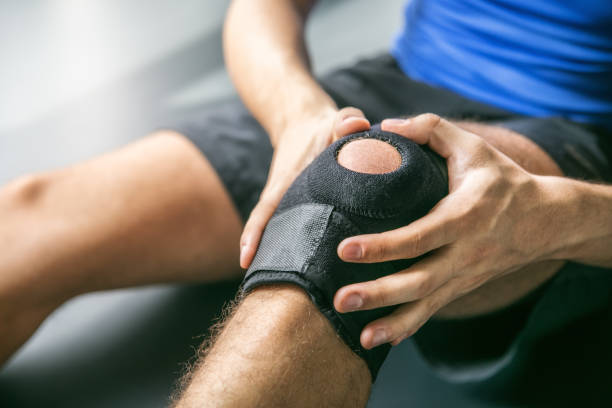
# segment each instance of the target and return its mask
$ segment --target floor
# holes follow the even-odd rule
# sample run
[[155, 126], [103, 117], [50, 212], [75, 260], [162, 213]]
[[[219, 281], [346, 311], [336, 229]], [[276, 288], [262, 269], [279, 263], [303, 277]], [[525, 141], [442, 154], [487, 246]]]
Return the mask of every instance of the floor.
[[[2, 2], [0, 8], [0, 185], [21, 174], [63, 166], [116, 148], [234, 93], [224, 69], [220, 42], [222, 21], [228, 2], [221, 0], [183, 0], [179, 4], [170, 0], [46, 0], [24, 2]], [[166, 407], [172, 387], [211, 322], [236, 289], [236, 282], [196, 287], [160, 286], [90, 294], [70, 301], [52, 315], [0, 373], [0, 407]], [[366, 0], [331, 0], [320, 3], [307, 30], [316, 73], [354, 60], [358, 56], [384, 52], [401, 23], [402, 0], [387, 0], [383, 5]], [[394, 349], [375, 386], [369, 407], [484, 407], [434, 376], [421, 361], [409, 341]]]

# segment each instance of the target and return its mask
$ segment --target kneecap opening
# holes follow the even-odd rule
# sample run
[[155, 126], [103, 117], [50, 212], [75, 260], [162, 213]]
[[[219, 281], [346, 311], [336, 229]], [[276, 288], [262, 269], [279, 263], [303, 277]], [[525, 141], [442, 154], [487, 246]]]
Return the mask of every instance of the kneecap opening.
[[366, 138], [361, 139], [356, 139], [344, 144], [338, 151], [337, 160], [340, 165], [352, 171], [369, 174], [380, 174], [389, 173], [396, 170], [400, 167], [402, 160], [401, 156], [397, 148], [386, 142], [378, 139]]

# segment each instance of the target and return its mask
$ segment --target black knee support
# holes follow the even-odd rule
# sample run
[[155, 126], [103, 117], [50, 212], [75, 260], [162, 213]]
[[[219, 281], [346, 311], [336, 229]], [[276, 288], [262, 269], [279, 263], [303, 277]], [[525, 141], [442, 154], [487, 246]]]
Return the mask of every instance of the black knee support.
[[[264, 232], [257, 252], [243, 283], [243, 290], [247, 292], [260, 285], [279, 283], [293, 283], [304, 289], [353, 351], [365, 360], [374, 379], [391, 346], [385, 345], [366, 350], [360, 344], [360, 333], [366, 324], [391, 312], [395, 307], [340, 314], [333, 308], [333, 296], [338, 289], [349, 284], [376, 279], [403, 269], [414, 263], [414, 259], [371, 264], [345, 263], [337, 255], [337, 246], [345, 238], [361, 234], [380, 232], [404, 226], [425, 215], [447, 192], [446, 166], [443, 159], [431, 151], [401, 136], [374, 128], [369, 131], [348, 136], [334, 143], [317, 157], [298, 177], [286, 193]], [[397, 170], [382, 174], [368, 174], [355, 172], [340, 165], [336, 159], [340, 149], [344, 144], [361, 138], [372, 138], [384, 141], [395, 147], [401, 155], [401, 165]]]

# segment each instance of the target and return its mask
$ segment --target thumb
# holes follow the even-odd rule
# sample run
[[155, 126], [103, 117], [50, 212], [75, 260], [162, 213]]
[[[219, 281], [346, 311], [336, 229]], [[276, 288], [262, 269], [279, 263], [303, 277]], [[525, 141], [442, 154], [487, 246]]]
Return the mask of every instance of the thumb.
[[385, 119], [381, 124], [382, 130], [396, 133], [410, 139], [419, 144], [426, 144], [433, 150], [443, 157], [448, 159], [453, 154], [471, 152], [483, 142], [481, 138], [469, 132], [434, 114], [427, 113], [408, 119]]
[[352, 133], [370, 130], [370, 123], [360, 109], [353, 107], [345, 107], [337, 112], [334, 124], [333, 133], [333, 141], [334, 141]]

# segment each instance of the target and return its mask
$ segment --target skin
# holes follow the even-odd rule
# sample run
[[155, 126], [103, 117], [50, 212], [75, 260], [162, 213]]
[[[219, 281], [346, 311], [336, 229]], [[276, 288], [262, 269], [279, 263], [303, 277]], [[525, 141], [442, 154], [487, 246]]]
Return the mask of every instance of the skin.
[[352, 352], [336, 334], [334, 329], [301, 289], [291, 286], [271, 286], [256, 289], [244, 299], [204, 359], [200, 362], [182, 396], [175, 406], [180, 408], [197, 407], [233, 408], [262, 406], [274, 408], [293, 407], [362, 407], [366, 405], [371, 385], [370, 373], [364, 361]]
[[[202, 281], [238, 275], [236, 260], [241, 225], [224, 188], [204, 157], [182, 136], [166, 132], [113, 153], [67, 169], [21, 178], [0, 190], [0, 240], [7, 249], [0, 260], [0, 324], [4, 333], [15, 333], [15, 338], [2, 338], [0, 359], [6, 359], [52, 309], [72, 296], [92, 290], [169, 281]], [[448, 160], [452, 193], [426, 217], [406, 227], [386, 233], [348, 239], [339, 246], [339, 255], [348, 261], [369, 262], [415, 256], [436, 249], [435, 255], [392, 277], [398, 285], [363, 288], [364, 307], [377, 307], [389, 300], [403, 305], [386, 320], [371, 323], [383, 329], [388, 341], [397, 342], [417, 329], [424, 319], [482, 288], [523, 271], [524, 286], [506, 285], [506, 302], [523, 294], [547, 277], [525, 272], [524, 266], [542, 261], [569, 259], [596, 265], [612, 265], [609, 244], [612, 234], [612, 188], [560, 178], [537, 176], [521, 167], [545, 165], [547, 158], [529, 156], [529, 142], [513, 140], [507, 151], [484, 138], [504, 131], [473, 123], [469, 133], [430, 114], [404, 122], [386, 122], [382, 127], [428, 145]], [[267, 185], [241, 236], [241, 266], [250, 264], [264, 227], [287, 187], [306, 164], [337, 137], [369, 128], [369, 122], [357, 108], [339, 109], [316, 83], [310, 72], [303, 39], [303, 24], [313, 2], [281, 0], [237, 0], [231, 6], [225, 28], [224, 43], [228, 69], [243, 100], [266, 129], [276, 150]], [[301, 293], [282, 294], [287, 289], [272, 287], [272, 294], [240, 308], [240, 318], [265, 316], [263, 329], [240, 330], [242, 325], [228, 325], [230, 334], [215, 344], [217, 363], [202, 374], [212, 382], [193, 382], [187, 395], [196, 404], [220, 385], [211, 380], [218, 376], [231, 381], [226, 389], [242, 389], [255, 396], [271, 385], [263, 378], [269, 369], [272, 379], [292, 378], [294, 386], [280, 389], [289, 394], [322, 389], [316, 377], [326, 378], [327, 364], [307, 368], [308, 376], [291, 377], [302, 368], [277, 360], [278, 365], [245, 366], [250, 375], [232, 375], [237, 367], [221, 363], [224, 353], [239, 353], [240, 347], [223, 347], [230, 340], [246, 347], [254, 334], [260, 347], [236, 358], [254, 362], [261, 351], [266, 357], [291, 348], [303, 330], [276, 337], [287, 327], [294, 328], [297, 323], [282, 311], [294, 307], [301, 324], [316, 327], [318, 316]], [[345, 371], [331, 370], [334, 380], [356, 377], [336, 389], [341, 406], [347, 388], [362, 390], [364, 367], [344, 353], [342, 342], [333, 347], [333, 333], [323, 324], [311, 330], [317, 341], [332, 342], [318, 360], [336, 362]], [[476, 313], [489, 307], [503, 296], [494, 293], [463, 304], [461, 313]], [[316, 345], [307, 341], [294, 353], [299, 362]], [[361, 340], [365, 347], [373, 346], [373, 326], [367, 327]], [[348, 257], [350, 246], [358, 246], [362, 255], [359, 259]], [[342, 311], [342, 296], [336, 295], [336, 307]]]
[[345, 144], [338, 153], [337, 159], [338, 163], [347, 168], [356, 172], [371, 174], [381, 174], [391, 172], [401, 166], [401, 157], [398, 151], [391, 145], [382, 141], [373, 139], [361, 139]]

